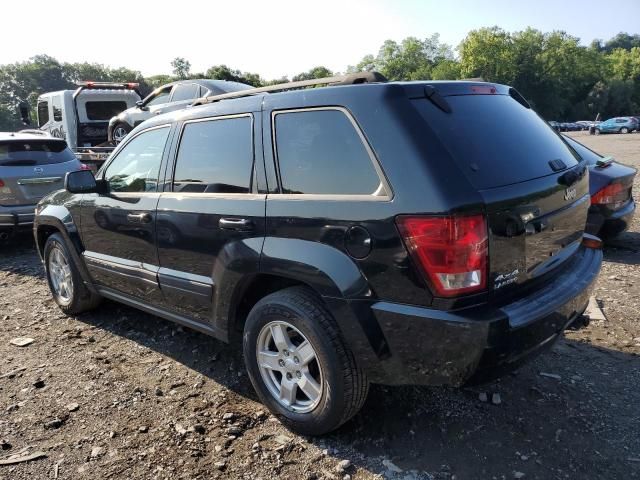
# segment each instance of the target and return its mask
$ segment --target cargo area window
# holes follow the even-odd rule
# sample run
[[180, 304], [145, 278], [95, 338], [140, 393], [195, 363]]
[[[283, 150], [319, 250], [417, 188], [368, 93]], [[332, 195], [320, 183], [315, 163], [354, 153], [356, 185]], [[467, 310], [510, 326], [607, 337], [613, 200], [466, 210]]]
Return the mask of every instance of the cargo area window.
[[347, 115], [341, 109], [313, 109], [296, 111], [276, 112], [274, 116], [275, 132], [275, 146], [280, 175], [282, 194], [344, 195], [359, 195], [378, 196], [387, 194], [373, 163], [371, 156], [355, 126]]
[[253, 148], [252, 119], [248, 116], [243, 116], [186, 123], [184, 127], [176, 160], [173, 185], [173, 192], [192, 193], [249, 193], [251, 185], [251, 174], [253, 166]]

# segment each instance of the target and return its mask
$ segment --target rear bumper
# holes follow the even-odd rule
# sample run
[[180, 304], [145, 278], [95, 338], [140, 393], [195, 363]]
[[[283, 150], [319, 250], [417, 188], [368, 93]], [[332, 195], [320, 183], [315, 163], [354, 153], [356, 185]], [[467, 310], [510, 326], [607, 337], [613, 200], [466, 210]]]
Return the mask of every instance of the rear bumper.
[[36, 205], [26, 205], [28, 206], [6, 207], [0, 206], [0, 231], [5, 231], [23, 229], [29, 229], [32, 227], [34, 219]]
[[594, 235], [604, 237], [610, 237], [619, 234], [628, 229], [635, 213], [636, 207], [634, 200], [632, 198], [629, 203], [623, 207], [617, 210], [611, 210], [605, 206], [596, 205], [592, 205], [589, 210], [585, 232]]
[[[445, 312], [419, 307], [383, 302], [374, 303], [370, 307], [385, 344], [377, 348], [379, 355], [374, 363], [370, 355], [363, 366], [373, 382], [388, 384], [460, 385], [487, 381], [515, 368], [553, 344], [567, 327], [584, 312], [600, 268], [602, 257], [602, 251], [582, 247], [557, 276], [540, 289], [508, 305], [490, 308], [474, 308], [453, 312]], [[360, 356], [356, 346], [356, 357]]]

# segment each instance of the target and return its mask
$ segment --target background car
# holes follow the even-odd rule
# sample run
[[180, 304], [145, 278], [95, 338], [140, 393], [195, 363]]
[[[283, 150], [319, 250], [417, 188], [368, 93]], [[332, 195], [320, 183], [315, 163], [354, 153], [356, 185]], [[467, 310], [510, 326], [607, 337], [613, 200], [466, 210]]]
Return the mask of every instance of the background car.
[[599, 124], [595, 129], [595, 134], [597, 135], [601, 133], [629, 133], [640, 129], [639, 121], [634, 117], [616, 117], [607, 120]]
[[586, 232], [604, 238], [610, 238], [623, 232], [628, 228], [635, 211], [635, 204], [632, 194], [632, 189], [634, 178], [637, 172], [634, 168], [613, 161], [612, 157], [604, 157], [588, 148], [571, 137], [563, 135], [568, 144], [588, 163], [590, 172], [589, 187], [591, 198], [591, 204], [588, 215]]
[[145, 120], [159, 114], [185, 108], [197, 98], [250, 89], [254, 87], [247, 84], [222, 80], [194, 79], [174, 82], [159, 87], [141, 101], [137, 102], [135, 107], [129, 108], [110, 119], [108, 130], [108, 140], [117, 144], [134, 128]]
[[0, 240], [5, 240], [21, 229], [28, 230], [32, 228], [35, 207], [39, 200], [54, 190], [62, 189], [64, 185], [64, 178], [67, 172], [84, 169], [86, 168], [75, 156], [64, 140], [52, 137], [44, 132], [20, 132], [16, 133], [0, 133]]

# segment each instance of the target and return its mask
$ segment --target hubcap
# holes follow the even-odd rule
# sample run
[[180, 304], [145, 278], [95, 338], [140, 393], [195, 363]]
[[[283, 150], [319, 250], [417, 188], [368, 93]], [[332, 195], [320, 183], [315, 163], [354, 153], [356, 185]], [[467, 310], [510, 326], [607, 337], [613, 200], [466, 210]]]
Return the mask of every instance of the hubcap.
[[68, 303], [71, 301], [73, 293], [73, 282], [69, 263], [63, 251], [58, 246], [54, 246], [50, 252], [48, 264], [49, 268], [49, 274], [53, 290], [58, 299], [64, 303]]
[[304, 413], [312, 411], [318, 404], [322, 396], [323, 382], [322, 370], [313, 346], [299, 330], [289, 323], [284, 321], [273, 321], [264, 326], [259, 333], [256, 352], [258, 364], [262, 379], [273, 397], [284, 407], [297, 413]]
[[121, 127], [117, 127], [114, 131], [113, 133], [113, 137], [115, 142], [118, 143], [124, 139], [128, 132], [127, 132], [125, 128]]

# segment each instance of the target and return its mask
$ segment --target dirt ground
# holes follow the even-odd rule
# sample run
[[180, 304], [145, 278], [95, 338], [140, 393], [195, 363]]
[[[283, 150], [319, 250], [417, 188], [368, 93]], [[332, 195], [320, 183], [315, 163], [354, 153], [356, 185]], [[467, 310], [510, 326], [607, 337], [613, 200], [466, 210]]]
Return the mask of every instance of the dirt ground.
[[[41, 479], [208, 479], [213, 478], [270, 479], [575, 479], [640, 479], [640, 213], [630, 230], [605, 250], [605, 260], [595, 294], [607, 318], [571, 333], [551, 351], [515, 373], [492, 384], [471, 389], [373, 386], [367, 402], [359, 415], [335, 433], [322, 438], [304, 438], [287, 431], [258, 403], [244, 370], [238, 346], [228, 346], [206, 336], [108, 301], [95, 312], [75, 318], [64, 317], [51, 299], [34, 246], [28, 235], [0, 251], [0, 480]], [[598, 136], [574, 133], [590, 147], [640, 168], [640, 134]], [[25, 463], [3, 465], [3, 460], [41, 452], [41, 457]], [[34, 343], [20, 348], [9, 343], [16, 337], [32, 337]], [[635, 200], [640, 203], [640, 179], [636, 179]], [[485, 392], [489, 401], [480, 401]]]

